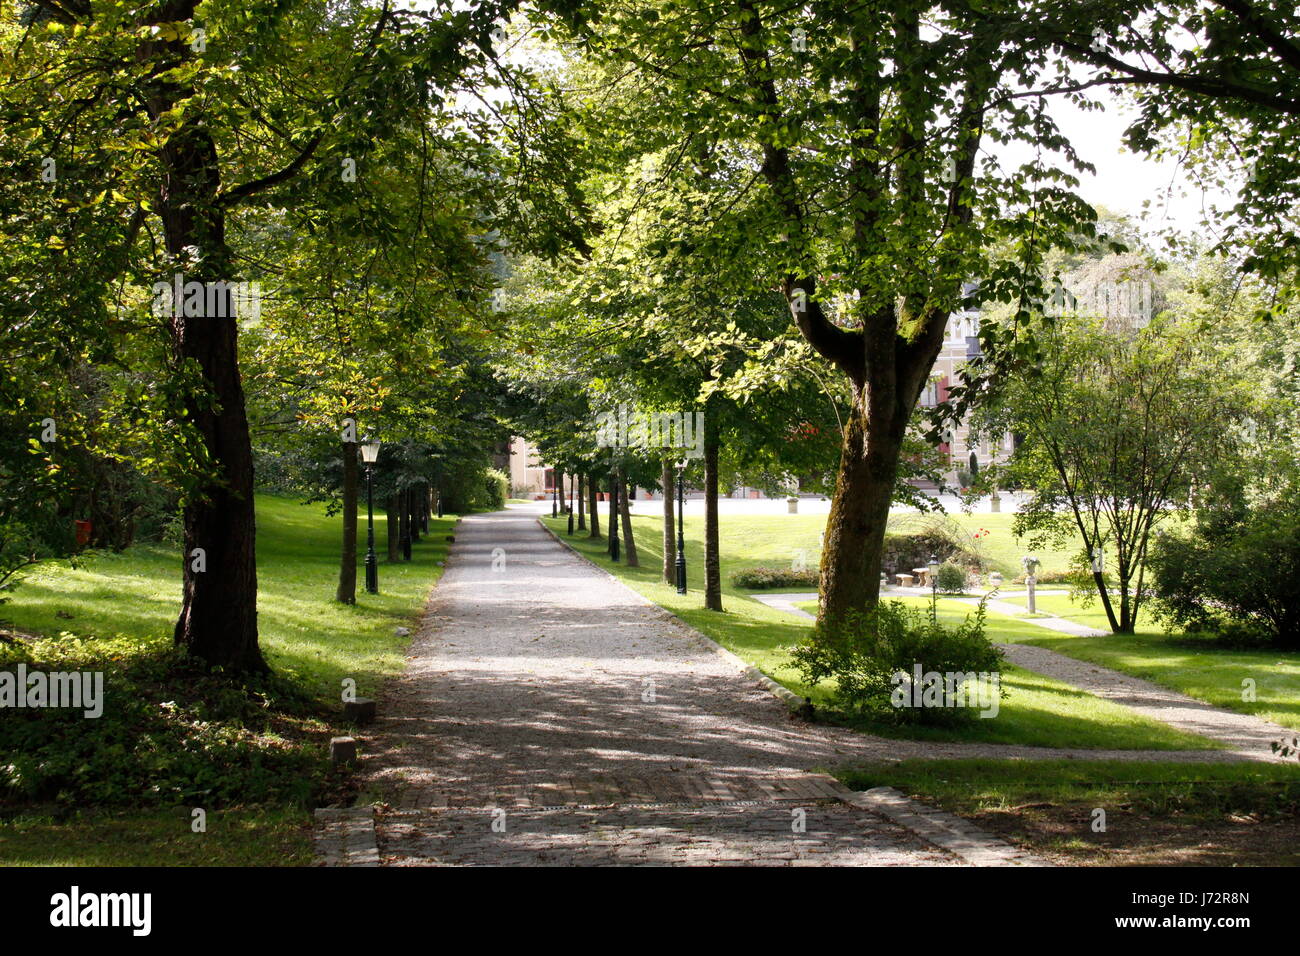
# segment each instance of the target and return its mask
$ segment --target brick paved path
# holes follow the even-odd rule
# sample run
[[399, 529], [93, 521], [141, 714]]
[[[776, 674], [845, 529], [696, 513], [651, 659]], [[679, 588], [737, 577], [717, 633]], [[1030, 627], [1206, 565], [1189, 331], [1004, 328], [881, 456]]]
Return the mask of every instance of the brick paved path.
[[[550, 538], [529, 511], [470, 516], [460, 523], [448, 568], [414, 642], [406, 674], [387, 688], [379, 703], [380, 718], [363, 741], [364, 802], [379, 801], [374, 828], [380, 861], [391, 864], [709, 862], [961, 863], [880, 814], [838, 802], [845, 789], [818, 770], [852, 759], [865, 737], [792, 721], [784, 706], [694, 635]], [[494, 809], [505, 812], [505, 832], [492, 828]], [[795, 811], [806, 814], [806, 833], [793, 830]], [[338, 843], [336, 821], [327, 844]]]
[[694, 865], [753, 865], [776, 866], [829, 865], [954, 865], [955, 857], [927, 845], [901, 826], [842, 803], [828, 801], [797, 808], [777, 803], [630, 806], [493, 812], [485, 810], [404, 811], [380, 815], [381, 852], [387, 865]]

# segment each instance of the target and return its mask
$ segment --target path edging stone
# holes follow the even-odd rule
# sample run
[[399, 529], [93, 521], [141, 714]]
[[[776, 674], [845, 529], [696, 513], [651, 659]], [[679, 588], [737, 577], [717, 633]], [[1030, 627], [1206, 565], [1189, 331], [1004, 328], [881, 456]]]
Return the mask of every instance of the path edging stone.
[[907, 829], [926, 841], [974, 866], [1048, 866], [1052, 864], [998, 837], [955, 815], [910, 799], [893, 787], [878, 787], [867, 791], [850, 793], [840, 797], [842, 801], [854, 807], [878, 814]]
[[317, 866], [380, 866], [378, 851], [374, 808], [370, 806], [345, 808], [317, 808], [314, 813], [316, 825], [312, 832]]

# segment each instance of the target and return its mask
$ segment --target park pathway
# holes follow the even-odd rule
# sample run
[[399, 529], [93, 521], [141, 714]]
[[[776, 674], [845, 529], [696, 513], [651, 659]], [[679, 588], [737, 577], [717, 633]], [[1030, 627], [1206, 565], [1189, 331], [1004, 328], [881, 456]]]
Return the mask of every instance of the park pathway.
[[319, 811], [318, 846], [324, 863], [370, 862], [389, 865], [630, 863], [903, 864], [1021, 863], [1034, 861], [966, 823], [883, 790], [854, 795], [820, 770], [869, 761], [978, 757], [1204, 761], [1238, 755], [1200, 751], [1085, 750], [892, 740], [792, 719], [787, 706], [730, 655], [558, 542], [539, 525], [534, 509], [463, 518], [447, 566], [412, 645], [405, 674], [384, 689], [377, 719], [362, 738], [362, 791], [355, 810]]
[[397, 865], [681, 863], [944, 865], [1033, 862], [1029, 857], [953, 817], [928, 810], [887, 791], [853, 794], [818, 769], [857, 759], [904, 757], [898, 743], [805, 724], [790, 717], [787, 707], [710, 643], [555, 541], [528, 510], [467, 517], [459, 523], [449, 563], [412, 646], [406, 673], [387, 687], [379, 702], [379, 718], [363, 739], [363, 792], [354, 810], [320, 811], [317, 840], [323, 862]]

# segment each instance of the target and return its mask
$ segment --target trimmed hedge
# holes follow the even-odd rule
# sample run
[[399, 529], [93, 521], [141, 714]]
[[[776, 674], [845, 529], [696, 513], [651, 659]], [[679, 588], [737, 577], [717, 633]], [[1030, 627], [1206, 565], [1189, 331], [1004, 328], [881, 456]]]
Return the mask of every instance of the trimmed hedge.
[[809, 587], [815, 590], [819, 583], [819, 571], [815, 568], [796, 570], [789, 568], [776, 568], [760, 566], [736, 571], [730, 576], [733, 586], [750, 589], [770, 589], [792, 587]]

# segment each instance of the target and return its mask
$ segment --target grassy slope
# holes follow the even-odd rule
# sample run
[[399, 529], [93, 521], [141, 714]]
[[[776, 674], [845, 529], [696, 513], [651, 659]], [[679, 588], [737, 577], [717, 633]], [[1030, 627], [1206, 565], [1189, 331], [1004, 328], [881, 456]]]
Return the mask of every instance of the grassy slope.
[[[779, 526], [784, 517], [745, 517], [722, 522], [724, 615], [700, 607], [702, 580], [702, 520], [686, 520], [689, 594], [682, 596], [662, 581], [661, 519], [648, 517], [633, 518], [641, 567], [633, 569], [609, 563], [602, 541], [578, 535], [568, 540], [566, 519], [543, 519], [559, 536], [638, 591], [799, 694], [825, 705], [830, 697], [826, 687], [808, 687], [789, 664], [788, 649], [807, 634], [807, 622], [762, 604], [730, 584], [730, 574], [738, 568], [772, 562], [772, 554], [785, 547]], [[996, 718], [980, 719], [960, 728], [917, 728], [877, 722], [860, 726], [872, 732], [915, 739], [961, 740], [1041, 746], [1130, 749], [1213, 749], [1216, 744], [1178, 731], [1050, 679], [1008, 666], [1003, 673], [1007, 694]], [[943, 616], [954, 620], [970, 612], [969, 606], [942, 600]], [[997, 615], [998, 623], [1016, 633], [1035, 626]]]
[[[349, 607], [332, 601], [337, 578], [341, 518], [326, 516], [322, 507], [271, 496], [258, 496], [259, 625], [262, 647], [274, 670], [295, 679], [325, 714], [338, 709], [342, 679], [352, 677], [363, 696], [376, 690], [382, 680], [401, 671], [407, 638], [396, 636], [395, 627], [415, 622], [431, 585], [439, 578], [455, 518], [431, 519], [430, 534], [414, 547], [411, 563], [380, 564], [380, 595], [363, 593], [364, 573], [358, 572], [358, 604]], [[113, 670], [166, 651], [180, 600], [179, 561], [174, 546], [144, 543], [119, 554], [100, 554], [76, 569], [62, 562], [41, 566], [18, 588], [3, 609], [3, 618], [18, 631], [51, 637], [35, 645], [32, 653], [78, 646], [82, 668], [104, 667], [111, 687]], [[272, 807], [210, 812], [208, 833], [190, 838], [188, 818], [182, 821], [180, 843], [160, 838], [160, 831], [176, 832], [177, 811], [164, 809], [96, 815], [94, 825], [70, 825], [37, 813], [11, 818], [0, 827], [0, 861], [38, 863], [46, 861], [155, 863], [213, 861], [258, 863], [267, 861], [308, 862], [307, 808]], [[318, 741], [330, 732], [328, 724], [316, 720], [307, 728]], [[313, 751], [323, 773], [319, 742], [293, 741]], [[384, 523], [377, 518], [377, 538], [383, 541]]]

